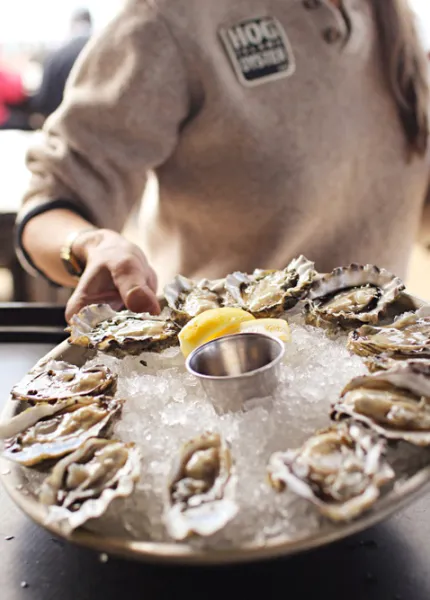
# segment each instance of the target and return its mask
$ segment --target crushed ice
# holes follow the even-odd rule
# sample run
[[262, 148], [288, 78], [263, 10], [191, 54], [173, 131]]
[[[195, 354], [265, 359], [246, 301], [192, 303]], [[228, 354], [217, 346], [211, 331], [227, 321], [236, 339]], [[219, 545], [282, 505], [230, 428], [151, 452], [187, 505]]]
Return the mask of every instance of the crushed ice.
[[[117, 396], [127, 399], [121, 419], [116, 426], [115, 435], [125, 441], [134, 441], [141, 449], [143, 458], [141, 479], [136, 492], [120, 512], [123, 527], [134, 536], [159, 541], [168, 539], [162, 520], [167, 478], [172, 460], [184, 442], [208, 430], [219, 432], [230, 442], [238, 474], [237, 498], [240, 508], [238, 516], [221, 531], [208, 540], [191, 540], [193, 544], [221, 547], [249, 542], [260, 542], [282, 535], [290, 537], [315, 532], [321, 524], [314, 510], [305, 502], [288, 493], [277, 494], [267, 483], [266, 466], [271, 452], [297, 447], [315, 430], [329, 425], [329, 411], [331, 403], [352, 378], [368, 372], [361, 359], [346, 349], [346, 336], [330, 339], [324, 331], [305, 325], [299, 316], [290, 321], [292, 341], [287, 344], [282, 367], [280, 384], [273, 398], [256, 401], [243, 412], [218, 415], [195, 379], [186, 372], [183, 359], [178, 348], [170, 348], [159, 355], [146, 353], [120, 360], [103, 354], [103, 362], [119, 375]], [[101, 362], [100, 355], [91, 362]]]

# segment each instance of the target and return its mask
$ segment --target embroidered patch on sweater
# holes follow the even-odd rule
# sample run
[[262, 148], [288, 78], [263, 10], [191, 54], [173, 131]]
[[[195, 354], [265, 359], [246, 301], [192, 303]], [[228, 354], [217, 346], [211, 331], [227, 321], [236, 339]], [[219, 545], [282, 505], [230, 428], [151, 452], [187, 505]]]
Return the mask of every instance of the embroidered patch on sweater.
[[284, 29], [278, 20], [273, 17], [262, 17], [243, 21], [230, 27], [220, 29], [219, 34], [239, 81], [246, 86], [252, 86], [262, 84], [268, 81], [290, 76], [295, 72], [295, 62], [292, 48]]

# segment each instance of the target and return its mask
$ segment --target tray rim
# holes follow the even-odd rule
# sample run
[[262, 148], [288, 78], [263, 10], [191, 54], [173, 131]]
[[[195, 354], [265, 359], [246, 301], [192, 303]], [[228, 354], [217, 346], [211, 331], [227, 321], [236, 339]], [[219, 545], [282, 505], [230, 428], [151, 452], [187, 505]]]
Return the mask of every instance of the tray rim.
[[[103, 553], [152, 563], [194, 565], [216, 565], [251, 562], [276, 558], [318, 548], [360, 532], [386, 519], [409, 504], [430, 489], [430, 463], [404, 482], [395, 484], [394, 488], [378, 501], [375, 507], [358, 519], [348, 523], [339, 525], [329, 531], [320, 530], [315, 534], [291, 539], [281, 536], [268, 540], [263, 544], [257, 542], [249, 543], [233, 549], [199, 549], [184, 543], [142, 541], [123, 537], [105, 536], [82, 528], [67, 536], [63, 534], [59, 526], [54, 523], [46, 523], [47, 508], [38, 502], [36, 497], [25, 489], [24, 468], [0, 456], [0, 478], [8, 495], [19, 508], [38, 525], [55, 535], [68, 541]], [[86, 359], [89, 351], [73, 348], [66, 339], [39, 360], [57, 359], [74, 351], [79, 359]], [[9, 397], [1, 414], [0, 419], [10, 418], [20, 404]], [[404, 294], [417, 308], [427, 303], [416, 297]]]

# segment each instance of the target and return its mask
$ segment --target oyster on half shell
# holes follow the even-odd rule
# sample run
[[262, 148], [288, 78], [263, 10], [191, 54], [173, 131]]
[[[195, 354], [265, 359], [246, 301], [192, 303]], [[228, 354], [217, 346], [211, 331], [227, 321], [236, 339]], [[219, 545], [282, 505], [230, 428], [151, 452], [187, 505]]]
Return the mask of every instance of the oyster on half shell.
[[130, 354], [139, 354], [143, 351], [159, 351], [178, 343], [177, 335], [179, 328], [168, 316], [155, 316], [148, 313], [136, 313], [126, 310], [117, 312], [107, 305], [91, 305], [82, 309], [78, 314], [73, 316], [67, 330], [70, 334], [69, 342], [74, 345], [97, 349], [120, 357]]
[[39, 497], [42, 503], [49, 506], [47, 523], [57, 523], [65, 534], [69, 534], [89, 520], [102, 516], [115, 498], [123, 498], [131, 495], [140, 476], [140, 453], [134, 444], [93, 438], [88, 440], [77, 450], [57, 463], [48, 477], [42, 485]]
[[315, 505], [321, 514], [333, 521], [349, 521], [359, 516], [373, 505], [380, 495], [380, 488], [394, 478], [394, 472], [383, 457], [385, 446], [383, 440], [378, 440], [355, 424], [348, 425], [343, 423], [312, 435], [299, 449], [274, 453], [270, 458], [268, 467], [269, 479], [273, 487], [279, 491], [286, 488]]
[[31, 403], [56, 401], [74, 396], [99, 395], [107, 391], [113, 393], [117, 378], [106, 366], [98, 365], [90, 368], [84, 367], [80, 368], [62, 361], [52, 360], [45, 364], [38, 365], [33, 369], [16, 385], [11, 389], [11, 395], [13, 399]]
[[59, 400], [54, 403], [50, 402], [39, 402], [20, 412], [9, 419], [0, 420], [0, 440], [9, 439], [31, 427], [41, 420], [52, 416], [63, 411], [68, 408], [77, 404], [82, 405], [94, 402], [95, 398], [91, 396], [89, 397], [79, 396], [75, 397]]
[[333, 405], [332, 417], [338, 420], [348, 416], [361, 422], [386, 438], [393, 440], [403, 440], [418, 446], [430, 446], [430, 361], [420, 360], [408, 360], [397, 364], [390, 369], [378, 372], [374, 374], [355, 378], [345, 387], [338, 402]]
[[234, 518], [238, 510], [238, 506], [234, 498], [236, 481], [230, 451], [227, 445], [218, 434], [206, 433], [186, 443], [174, 464], [168, 487], [167, 509], [165, 519], [167, 530], [173, 539], [182, 540], [193, 534], [204, 536], [209, 536], [221, 529]]
[[395, 359], [386, 354], [380, 354], [382, 355], [368, 356], [363, 359], [363, 361], [371, 373], [381, 371], [388, 370], [398, 364], [398, 360]]
[[6, 433], [25, 427], [14, 436], [5, 440], [4, 444], [3, 457], [26, 466], [33, 466], [46, 460], [57, 459], [76, 450], [80, 446], [89, 438], [107, 435], [115, 419], [119, 417], [123, 402], [105, 397], [79, 397], [62, 401], [52, 405], [41, 403], [16, 416], [7, 423], [3, 423], [0, 427]]
[[283, 270], [265, 270], [257, 269], [251, 275], [239, 272], [226, 276], [225, 285], [227, 293], [225, 305], [238, 307], [243, 309], [257, 317], [275, 316], [295, 306], [305, 295], [316, 275], [314, 268], [314, 263], [308, 260], [303, 255], [295, 259]]
[[306, 322], [316, 326], [330, 328], [349, 328], [359, 326], [363, 323], [377, 324], [384, 314], [388, 306], [396, 300], [404, 289], [404, 285], [401, 280], [385, 270], [371, 265], [363, 265], [351, 264], [350, 266], [336, 268], [330, 273], [314, 281], [309, 291], [305, 309], [306, 313]]
[[426, 306], [414, 312], [410, 312], [400, 316], [391, 324], [384, 326], [375, 326], [365, 325], [350, 333], [348, 337], [347, 347], [352, 351], [360, 356], [373, 358], [380, 355], [392, 361], [413, 358], [430, 359], [430, 307]]
[[172, 312], [172, 316], [177, 323], [184, 324], [194, 317], [209, 309], [218, 308], [223, 305], [223, 299], [225, 294], [224, 283], [224, 279], [210, 281], [205, 278], [197, 283], [181, 275], [177, 275], [171, 283], [167, 284], [164, 289], [164, 296], [168, 305]]

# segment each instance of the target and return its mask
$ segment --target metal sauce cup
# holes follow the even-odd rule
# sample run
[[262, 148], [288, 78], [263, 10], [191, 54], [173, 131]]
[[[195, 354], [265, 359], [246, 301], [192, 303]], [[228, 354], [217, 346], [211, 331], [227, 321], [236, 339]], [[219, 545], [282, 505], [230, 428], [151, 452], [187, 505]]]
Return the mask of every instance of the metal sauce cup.
[[186, 361], [186, 367], [189, 372], [198, 378], [218, 413], [241, 410], [245, 402], [253, 398], [269, 397], [278, 385], [280, 373], [280, 363], [285, 351], [283, 342], [275, 337], [258, 333], [240, 333], [217, 338], [195, 349], [188, 357]]

